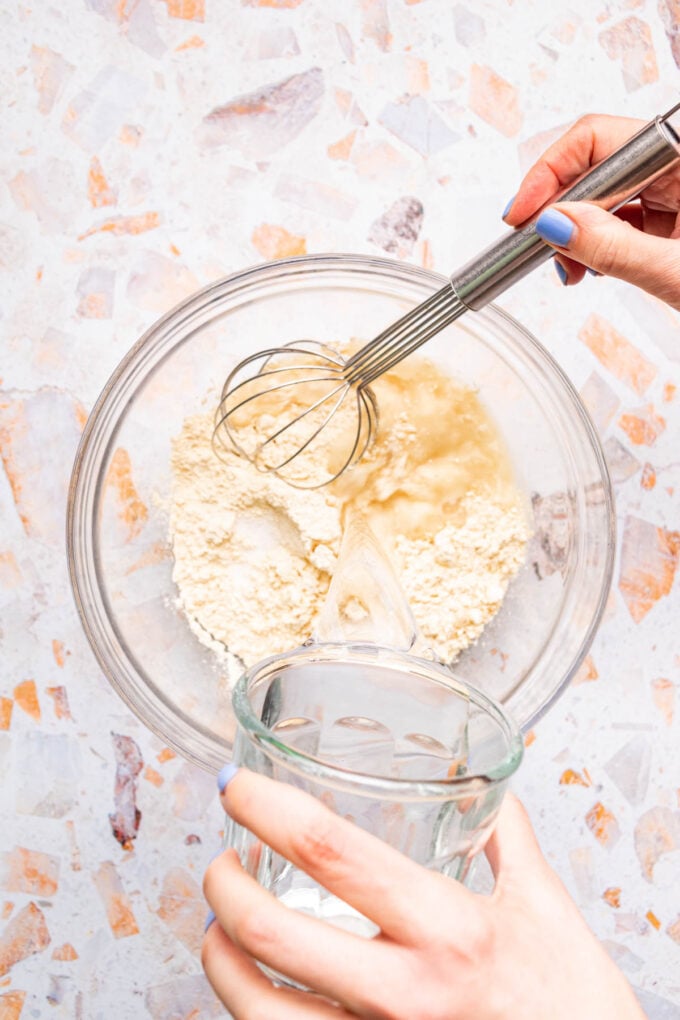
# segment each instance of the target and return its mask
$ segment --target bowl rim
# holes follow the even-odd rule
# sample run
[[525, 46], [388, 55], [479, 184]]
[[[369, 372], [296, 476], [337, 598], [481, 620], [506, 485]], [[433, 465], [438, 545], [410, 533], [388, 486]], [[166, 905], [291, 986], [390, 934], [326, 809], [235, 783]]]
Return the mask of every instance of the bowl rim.
[[[74, 459], [67, 498], [66, 543], [69, 578], [80, 621], [98, 664], [114, 689], [143, 724], [187, 760], [217, 770], [216, 741], [223, 747], [223, 756], [229, 754], [229, 744], [185, 717], [192, 730], [192, 748], [188, 748], [175, 732], [168, 714], [157, 711], [157, 696], [147, 688], [124, 683], [106, 655], [106, 645], [112, 643], [102, 629], [100, 618], [105, 618], [112, 630], [116, 630], [98, 586], [90, 582], [80, 529], [88, 520], [83, 518], [85, 494], [84, 471], [88, 465], [95, 442], [107, 421], [110, 399], [121, 383], [147, 374], [143, 370], [157, 348], [167, 342], [165, 328], [172, 325], [176, 331], [199, 310], [234, 293], [277, 280], [294, 280], [296, 276], [306, 277], [310, 272], [356, 274], [357, 278], [375, 276], [438, 289], [450, 282], [448, 276], [398, 260], [354, 253], [319, 253], [254, 264], [217, 280], [193, 292], [152, 322], [114, 368], [89, 414]], [[598, 602], [569, 668], [527, 719], [520, 721], [524, 732], [536, 724], [563, 693], [586, 656], [606, 608], [615, 562], [616, 524], [612, 486], [601, 443], [593, 423], [573, 384], [555, 359], [527, 328], [492, 302], [475, 315], [487, 314], [522, 337], [523, 353], [549, 374], [579, 419], [600, 476], [607, 529], [607, 536]], [[519, 689], [521, 681], [506, 694], [506, 701]], [[173, 707], [174, 718], [184, 714]], [[90, 544], [91, 561], [97, 561]]]

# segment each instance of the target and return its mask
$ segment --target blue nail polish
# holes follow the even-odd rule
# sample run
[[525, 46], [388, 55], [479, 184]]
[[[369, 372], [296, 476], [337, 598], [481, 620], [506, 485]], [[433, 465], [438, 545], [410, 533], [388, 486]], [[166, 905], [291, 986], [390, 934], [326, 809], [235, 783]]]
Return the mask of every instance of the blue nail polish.
[[223, 793], [227, 785], [234, 778], [239, 768], [231, 763], [227, 763], [222, 768], [218, 774], [217, 779], [217, 783], [220, 793]]
[[216, 916], [214, 912], [210, 910], [207, 915], [204, 928], [204, 932], [206, 932], [212, 923], [216, 920]]
[[592, 276], [597, 277], [601, 275], [599, 272], [591, 268], [587, 267], [587, 273], [591, 275]]
[[516, 197], [516, 193], [508, 202], [504, 209], [502, 215], [503, 220], [511, 209]]
[[539, 217], [535, 226], [536, 233], [549, 243], [563, 247], [567, 247], [573, 234], [575, 225], [567, 216], [555, 209], [546, 209]]
[[557, 274], [562, 284], [565, 285], [567, 284], [568, 276], [567, 272], [563, 266], [557, 261], [554, 261], [554, 266]]

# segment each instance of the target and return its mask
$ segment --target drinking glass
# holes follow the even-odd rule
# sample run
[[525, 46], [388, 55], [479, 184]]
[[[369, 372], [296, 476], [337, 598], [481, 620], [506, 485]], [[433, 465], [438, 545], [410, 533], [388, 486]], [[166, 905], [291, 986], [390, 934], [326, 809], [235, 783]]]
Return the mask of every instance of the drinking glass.
[[[519, 730], [501, 708], [486, 695], [456, 678], [446, 666], [402, 652], [374, 645], [315, 644], [262, 661], [244, 674], [234, 690], [233, 705], [237, 723], [233, 763], [308, 791], [336, 812], [426, 867], [464, 881], [472, 859], [489, 837], [509, 779], [520, 763], [524, 747]], [[245, 868], [268, 890], [290, 907], [370, 938], [378, 931], [375, 925], [229, 818], [224, 843], [236, 849]]]

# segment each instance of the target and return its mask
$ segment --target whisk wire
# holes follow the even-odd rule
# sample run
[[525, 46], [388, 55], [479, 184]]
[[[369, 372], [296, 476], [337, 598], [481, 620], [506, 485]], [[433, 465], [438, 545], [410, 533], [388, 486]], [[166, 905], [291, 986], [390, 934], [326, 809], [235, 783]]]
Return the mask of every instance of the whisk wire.
[[[447, 285], [394, 323], [350, 359], [345, 368], [345, 376], [351, 385], [365, 386], [396, 364], [450, 322], [454, 321], [465, 309], [450, 285]], [[385, 353], [389, 355], [389, 360], [384, 358]]]
[[[292, 460], [309, 447], [310, 443], [314, 440], [335, 414], [345, 397], [347, 385], [343, 380], [335, 389], [321, 397], [292, 420], [286, 423], [270, 436], [259, 446], [256, 458], [267, 445], [274, 442], [290, 429], [302, 422], [304, 418], [332, 399], [340, 391], [340, 396], [333, 407], [307, 440], [302, 444], [296, 447], [288, 458], [275, 467], [268, 466], [265, 470], [272, 470], [276, 471], [288, 465]], [[284, 387], [276, 387], [280, 389]]]

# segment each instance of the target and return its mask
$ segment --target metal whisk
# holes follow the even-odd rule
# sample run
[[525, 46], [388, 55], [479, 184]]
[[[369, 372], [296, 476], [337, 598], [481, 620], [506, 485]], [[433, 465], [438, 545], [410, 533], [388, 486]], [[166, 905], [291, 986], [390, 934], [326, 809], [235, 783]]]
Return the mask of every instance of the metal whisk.
[[[214, 443], [247, 457], [262, 471], [273, 472], [298, 488], [316, 488], [329, 483], [364, 456], [378, 429], [378, 406], [370, 384], [467, 311], [478, 310], [552, 256], [553, 251], [534, 231], [537, 215], [523, 227], [509, 231], [455, 273], [448, 284], [390, 326], [347, 359], [327, 345], [307, 340], [260, 352], [245, 359], [230, 373], [223, 388], [215, 420]], [[680, 104], [653, 120], [615, 152], [550, 200], [589, 201], [614, 211], [641, 192], [680, 159]]]

